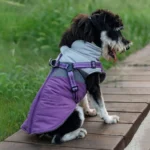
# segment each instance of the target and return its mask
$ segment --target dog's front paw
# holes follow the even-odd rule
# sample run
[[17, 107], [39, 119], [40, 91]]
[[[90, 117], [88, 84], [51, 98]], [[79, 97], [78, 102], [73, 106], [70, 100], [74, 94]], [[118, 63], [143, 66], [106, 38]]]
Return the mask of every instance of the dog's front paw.
[[115, 115], [110, 116], [109, 114], [106, 118], [103, 118], [105, 123], [110, 124], [117, 124], [115, 123], [119, 122], [119, 116]]
[[89, 109], [84, 111], [85, 115], [89, 116], [93, 117], [91, 116], [96, 116], [97, 114], [96, 109]]

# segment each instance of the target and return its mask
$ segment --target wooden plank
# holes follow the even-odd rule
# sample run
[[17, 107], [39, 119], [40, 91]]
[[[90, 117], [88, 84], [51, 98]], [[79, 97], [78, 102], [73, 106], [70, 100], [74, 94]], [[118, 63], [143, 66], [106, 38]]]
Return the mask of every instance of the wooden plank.
[[141, 150], [150, 150], [150, 111], [140, 126], [138, 130], [134, 136], [133, 139], [127, 147], [127, 149], [125, 150], [138, 150], [139, 148], [139, 147], [143, 149]]
[[[128, 138], [126, 138], [126, 141], [123, 140], [122, 136], [117, 136], [120, 135], [124, 135], [124, 139], [125, 137], [129, 137], [130, 139], [133, 135], [131, 133], [135, 134], [134, 133], [131, 129], [131, 124], [126, 126], [127, 125], [120, 126], [120, 124], [114, 125], [105, 125], [99, 122], [95, 123], [91, 122], [86, 122], [85, 125], [89, 133], [93, 133], [88, 135], [85, 139], [80, 140], [76, 140], [62, 144], [61, 146], [64, 147], [64, 146], [68, 147], [77, 148], [82, 148], [87, 149], [85, 148], [96, 149], [108, 149], [106, 150], [112, 149], [116, 149], [116, 150], [120, 149], [120, 150], [124, 148], [124, 147], [127, 142]], [[10, 137], [6, 139], [6, 141], [15, 142], [29, 143], [44, 144], [49, 144], [49, 148], [52, 149], [53, 147], [50, 143], [50, 141], [43, 141], [38, 139], [34, 136], [30, 136], [23, 132], [24, 131], [19, 131], [19, 132]], [[89, 148], [89, 143], [90, 141], [90, 145], [95, 145], [90, 147]], [[112, 144], [108, 145], [107, 144], [108, 142]], [[100, 142], [101, 140], [102, 142], [101, 144]], [[130, 115], [127, 116], [130, 117]], [[98, 144], [100, 143], [100, 145]], [[99, 134], [101, 135], [98, 135]]]
[[[103, 135], [93, 134], [89, 134], [83, 139], [78, 139], [61, 144], [61, 147], [69, 147], [76, 148], [93, 149], [111, 150], [120, 150], [124, 149], [124, 144], [123, 137], [121, 136], [111, 136]], [[41, 145], [45, 144], [49, 144], [49, 147], [50, 149], [53, 148], [54, 145], [50, 144], [50, 142], [45, 140], [43, 141], [38, 139], [34, 136], [30, 136], [25, 133], [21, 130], [17, 132], [16, 133], [5, 140], [7, 142], [16, 142], [36, 144]]]
[[50, 143], [50, 139], [43, 139], [45, 140], [37, 138], [38, 137], [34, 135], [30, 135], [23, 131], [24, 130], [19, 130], [19, 131], [15, 133], [9, 137], [4, 140], [7, 142], [16, 142], [27, 143], [31, 144], [29, 143], [34, 144], [32, 143], [38, 144], [42, 143], [43, 144], [48, 144], [53, 145]]
[[[122, 67], [122, 64], [121, 66], [115, 67], [112, 68], [107, 71], [107, 75], [119, 75], [123, 74], [128, 75], [132, 74], [137, 75], [141, 74], [141, 72], [145, 72], [145, 74], [148, 73], [149, 75], [150, 71], [150, 66], [146, 67], [136, 67], [130, 66], [132, 67], [128, 66]], [[130, 74], [127, 74], [128, 73]]]
[[113, 67], [106, 72], [120, 71], [118, 70], [125, 71], [150, 71], [150, 66], [148, 65], [149, 66], [145, 65], [138, 65], [140, 66], [136, 65], [138, 66], [134, 65], [136, 66], [131, 65], [127, 65], [121, 66], [123, 65], [118, 65], [114, 67]]
[[109, 136], [94, 134], [88, 134], [88, 136], [85, 136], [87, 137], [81, 140], [76, 140], [68, 142], [63, 144], [64, 146], [80, 148], [82, 147], [83, 149], [83, 147], [88, 149], [88, 148], [100, 150], [123, 150], [125, 148], [124, 141], [122, 136]]
[[[9, 142], [1, 142], [0, 145], [0, 150], [86, 150], [82, 148], [73, 148], [69, 147], [53, 146], [46, 145], [32, 144], [21, 143]], [[95, 150], [93, 149], [87, 149], [90, 150]]]
[[132, 71], [116, 70], [118, 71], [111, 71], [107, 72], [107, 75], [126, 75], [131, 76], [129, 75], [140, 76], [145, 76], [150, 75], [150, 71], [136, 71], [132, 70], [134, 71], [130, 70]]
[[[104, 123], [102, 128], [102, 124], [98, 122], [97, 123], [89, 122], [91, 123], [90, 125], [87, 121], [85, 124], [86, 129], [87, 127], [88, 132], [92, 133], [94, 134], [88, 134], [88, 136], [84, 139], [80, 140], [76, 140], [62, 144], [61, 146], [65, 146], [70, 147], [80, 148], [103, 149], [110, 149], [111, 146], [111, 150], [114, 145], [114, 148], [112, 149], [118, 149], [116, 150], [123, 148], [127, 143], [128, 145], [129, 139], [131, 139], [132, 138], [141, 121], [144, 117], [143, 113], [141, 113], [140, 117], [137, 118], [140, 118], [136, 120], [137, 124], [136, 127], [134, 124], [134, 128], [130, 126], [126, 126], [125, 128], [125, 125], [121, 126], [119, 124], [113, 125], [104, 125]], [[15, 133], [14, 135], [6, 139], [6, 141], [10, 141], [28, 143], [49, 144], [49, 141], [43, 141], [39, 140], [34, 136], [30, 136], [23, 132], [24, 131], [19, 131], [17, 136]], [[121, 136], [117, 136], [118, 134], [123, 135], [124, 135], [125, 141], [123, 139], [121, 140], [117, 143], [116, 144], [116, 140], [118, 141], [118, 139], [114, 139], [114, 138], [119, 137], [123, 137]], [[113, 144], [109, 147], [106, 147], [106, 143], [109, 141], [112, 142], [113, 140]], [[91, 145], [94, 144], [94, 147], [90, 147], [85, 144], [90, 142], [91, 140]], [[100, 141], [103, 141], [103, 144], [98, 145], [98, 141], [96, 140], [99, 138]], [[102, 135], [103, 134], [109, 135], [110, 136], [106, 136]], [[101, 133], [100, 137], [97, 136]], [[144, 112], [147, 108], [146, 109], [142, 111]], [[129, 117], [130, 117], [129, 113], [128, 116]], [[77, 145], [79, 146], [76, 146]]]
[[105, 102], [117, 102], [124, 103], [122, 102], [135, 103], [150, 103], [150, 95], [116, 95], [108, 94], [104, 94], [104, 98]]
[[141, 94], [150, 95], [150, 88], [107, 88], [103, 87], [102, 90], [103, 93], [106, 94], [116, 94], [114, 95], [119, 94], [117, 95], [121, 94], [126, 95], [124, 94], [130, 95], [135, 94], [140, 95]]
[[106, 135], [115, 136], [113, 135], [118, 136], [125, 136], [126, 134], [127, 133], [128, 133], [132, 125], [133, 124], [107, 124], [100, 122], [85, 122], [83, 127], [87, 130], [88, 133], [95, 134]]
[[150, 82], [146, 81], [145, 82], [143, 81], [144, 82], [139, 81], [141, 82], [135, 81], [130, 82], [132, 81], [119, 81], [121, 82], [117, 81], [115, 81], [110, 83], [104, 84], [102, 84], [102, 87], [113, 87], [117, 88], [128, 87], [134, 88], [135, 86], [135, 88], [140, 87], [141, 88], [145, 88], [149, 87], [150, 89]]
[[129, 133], [125, 136], [124, 141], [125, 139], [125, 146], [127, 146], [132, 139], [134, 135], [138, 129], [141, 123], [147, 115], [150, 109], [150, 105], [147, 105], [147, 106], [143, 111], [138, 118], [134, 123], [131, 128]]
[[[146, 108], [145, 106], [145, 109], [141, 112], [143, 113], [139, 113], [138, 117], [137, 117], [130, 129], [128, 130], [126, 126], [126, 128], [122, 127], [125, 125], [122, 126], [122, 123], [120, 127], [119, 124], [116, 124], [115, 128], [111, 128], [112, 126], [109, 127], [106, 131], [106, 133], [105, 132], [105, 128], [104, 131], [105, 135], [106, 134], [109, 133], [110, 135], [113, 134], [115, 135], [116, 133], [118, 134], [120, 132], [120, 134], [124, 134], [125, 146], [127, 146], [131, 140], [137, 130], [141, 123], [142, 122], [149, 111], [150, 107], [148, 104]], [[89, 132], [93, 132], [98, 134], [100, 132], [96, 126], [99, 126], [97, 125], [96, 125], [93, 123], [94, 124], [92, 128], [88, 126], [85, 128], [91, 128], [88, 130], [92, 130]], [[125, 116], [129, 118], [130, 116], [129, 114], [125, 114], [127, 115]], [[122, 129], [123, 131], [124, 129], [127, 131], [123, 133]], [[120, 131], [116, 131], [117, 130], [118, 130]]]
[[[119, 123], [124, 124], [122, 123], [127, 124], [132, 124], [137, 120], [141, 113], [131, 113], [117, 112], [109, 112], [110, 115], [118, 115], [120, 118]], [[102, 119], [101, 120], [99, 116], [94, 116], [96, 117], [86, 117], [85, 123], [86, 122], [104, 122]]]
[[149, 104], [143, 103], [106, 103], [106, 107], [108, 111], [110, 111], [117, 112], [115, 111], [120, 112], [134, 112], [138, 113], [139, 111], [139, 113], [143, 112], [148, 105]]
[[142, 81], [140, 82], [145, 81], [150, 81], [150, 76], [141, 76], [129, 75], [131, 76], [125, 75], [119, 75], [121, 76], [117, 75], [114, 75], [110, 76], [112, 75], [107, 75], [106, 78], [107, 79], [103, 82], [106, 83], [110, 82], [114, 81], [112, 82], [117, 81], [138, 81], [138, 82]]
[[129, 63], [130, 64], [148, 64], [144, 62], [148, 60], [150, 60], [149, 58], [150, 54], [150, 45], [145, 45], [147, 46], [143, 48], [143, 49], [138, 51], [126, 58], [123, 62], [125, 64]]

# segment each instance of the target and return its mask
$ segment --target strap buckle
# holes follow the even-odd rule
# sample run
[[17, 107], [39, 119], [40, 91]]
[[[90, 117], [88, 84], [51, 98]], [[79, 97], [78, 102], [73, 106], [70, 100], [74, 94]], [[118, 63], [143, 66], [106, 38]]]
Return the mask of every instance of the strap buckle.
[[73, 71], [74, 67], [73, 63], [70, 63], [69, 65], [68, 63], [67, 72], [69, 72]]
[[78, 86], [75, 86], [71, 87], [72, 92], [77, 92], [78, 90]]
[[96, 68], [96, 62], [95, 61], [91, 61], [91, 68]]
[[59, 62], [60, 61], [58, 61], [55, 59], [50, 58], [49, 63], [50, 66], [53, 67], [57, 67]]

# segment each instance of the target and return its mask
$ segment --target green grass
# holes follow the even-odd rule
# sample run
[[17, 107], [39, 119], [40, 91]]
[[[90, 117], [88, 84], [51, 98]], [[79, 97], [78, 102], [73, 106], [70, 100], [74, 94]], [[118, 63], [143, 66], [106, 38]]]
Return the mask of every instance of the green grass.
[[[146, 45], [150, 40], [150, 20], [149, 9], [150, 1], [148, 0], [131, 1], [127, 0], [122, 1], [118, 0], [82, 0], [35, 0], [0, 0], [0, 75], [0, 140], [2, 140], [19, 129], [20, 126], [26, 117], [30, 105], [35, 95], [49, 71], [48, 63], [49, 57], [55, 57], [59, 52], [58, 44], [61, 36], [64, 31], [69, 25], [72, 18], [79, 13], [89, 13], [98, 8], [102, 8], [109, 9], [118, 14], [122, 17], [125, 26], [124, 35], [133, 41], [134, 45], [131, 50], [124, 54], [119, 56], [119, 60], [121, 60], [130, 54]], [[102, 60], [106, 69], [113, 65], [113, 63]]]

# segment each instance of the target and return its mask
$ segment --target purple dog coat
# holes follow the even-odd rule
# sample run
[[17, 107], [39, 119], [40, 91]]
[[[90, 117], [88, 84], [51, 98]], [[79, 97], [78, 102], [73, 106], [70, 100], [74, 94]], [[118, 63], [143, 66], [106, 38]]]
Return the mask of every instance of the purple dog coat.
[[[80, 41], [75, 41], [70, 48], [64, 45], [61, 49], [61, 55], [55, 60], [51, 61], [52, 69], [50, 73], [42, 86], [38, 92], [32, 104], [27, 118], [21, 127], [25, 131], [30, 134], [38, 134], [52, 131], [60, 127], [76, 108], [76, 104], [80, 102], [83, 98], [87, 92], [86, 88], [85, 79], [88, 75], [98, 71], [100, 74], [101, 83], [105, 77], [105, 73], [103, 72], [101, 64], [98, 60], [100, 56], [100, 48], [91, 43]], [[91, 56], [91, 51], [95, 51], [95, 55]], [[82, 50], [82, 54], [77, 51], [80, 49]], [[76, 51], [76, 55], [71, 52]], [[83, 54], [85, 50], [86, 55]], [[89, 58], [87, 55], [89, 51]]]

